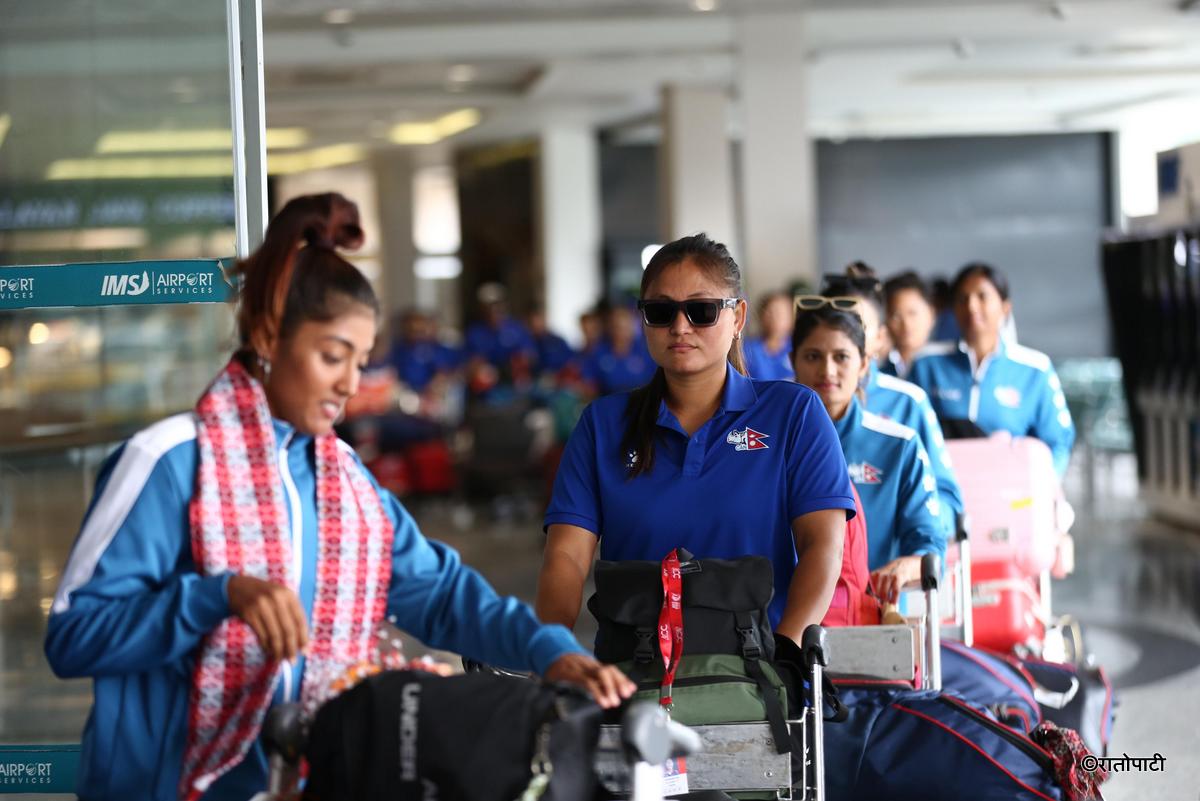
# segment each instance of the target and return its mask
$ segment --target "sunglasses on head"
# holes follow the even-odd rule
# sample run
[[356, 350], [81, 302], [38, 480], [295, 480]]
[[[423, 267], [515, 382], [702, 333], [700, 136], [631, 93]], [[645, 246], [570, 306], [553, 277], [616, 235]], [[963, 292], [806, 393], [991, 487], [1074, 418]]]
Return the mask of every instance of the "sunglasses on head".
[[876, 278], [850, 276], [843, 274], [824, 274], [820, 292], [830, 295], [840, 295], [857, 292], [876, 294], [882, 290], [882, 283]]
[[638, 301], [637, 307], [641, 313], [645, 324], [650, 327], [666, 327], [672, 324], [682, 309], [690, 324], [697, 327], [707, 327], [717, 324], [721, 310], [736, 308], [739, 301], [737, 298], [722, 298], [714, 299], [702, 298], [682, 301], [666, 300], [644, 300]]
[[794, 299], [795, 307], [801, 311], [813, 311], [828, 306], [837, 311], [858, 313], [862, 302], [860, 298], [847, 296], [797, 295]]

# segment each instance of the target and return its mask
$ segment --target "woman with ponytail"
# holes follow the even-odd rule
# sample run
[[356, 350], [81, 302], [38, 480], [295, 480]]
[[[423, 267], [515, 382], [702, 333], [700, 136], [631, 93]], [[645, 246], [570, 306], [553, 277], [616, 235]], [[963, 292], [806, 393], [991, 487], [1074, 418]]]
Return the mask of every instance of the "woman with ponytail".
[[825, 616], [840, 569], [845, 522], [855, 508], [840, 445], [828, 416], [814, 392], [789, 381], [757, 381], [746, 377], [740, 342], [747, 316], [740, 271], [725, 247], [700, 233], [663, 246], [650, 261], [643, 275], [639, 306], [649, 351], [658, 368], [648, 385], [631, 392], [604, 397], [590, 404], [566, 447], [545, 521], [548, 536], [535, 606], [542, 620], [573, 627], [580, 609], [584, 583], [597, 547], [605, 560], [661, 560], [672, 548], [683, 547], [698, 557], [723, 558], [760, 554], [773, 561], [775, 592], [769, 615], [776, 632], [798, 641], [804, 628]]
[[246, 799], [265, 788], [268, 769], [258, 733], [272, 704], [299, 701], [311, 713], [348, 668], [373, 659], [377, 626], [385, 617], [427, 644], [495, 664], [583, 685], [608, 707], [634, 691], [631, 681], [582, 653], [568, 630], [540, 624], [527, 606], [499, 596], [448, 547], [425, 539], [404, 507], [375, 481], [332, 428], [355, 390], [376, 336], [380, 306], [366, 278], [336, 251], [361, 245], [363, 237], [355, 205], [335, 193], [293, 199], [272, 221], [261, 248], [238, 265], [241, 282], [237, 321], [240, 347], [193, 408], [137, 433], [107, 460], [51, 609], [45, 646], [50, 665], [61, 678], [92, 677], [95, 702], [85, 730], [77, 790], [83, 799]]

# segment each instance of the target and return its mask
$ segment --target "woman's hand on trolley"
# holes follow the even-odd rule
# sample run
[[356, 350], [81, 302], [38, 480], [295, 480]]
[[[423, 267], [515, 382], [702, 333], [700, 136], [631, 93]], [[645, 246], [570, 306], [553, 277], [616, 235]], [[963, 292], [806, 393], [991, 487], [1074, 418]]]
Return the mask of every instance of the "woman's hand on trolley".
[[590, 656], [580, 653], [570, 653], [561, 657], [551, 664], [544, 676], [547, 680], [564, 682], [577, 685], [588, 691], [602, 708], [614, 708], [633, 695], [637, 688], [634, 682], [615, 666], [602, 664]]
[[254, 632], [261, 646], [271, 660], [276, 661], [295, 658], [308, 644], [308, 628], [306, 615], [295, 592], [289, 588], [276, 583], [242, 575], [235, 575], [228, 581], [227, 590], [230, 607], [234, 615], [244, 621]]
[[900, 557], [872, 572], [870, 577], [872, 588], [877, 596], [882, 602], [894, 604], [898, 602], [900, 592], [904, 586], [913, 582], [919, 582], [921, 575], [921, 557], [917, 555]]

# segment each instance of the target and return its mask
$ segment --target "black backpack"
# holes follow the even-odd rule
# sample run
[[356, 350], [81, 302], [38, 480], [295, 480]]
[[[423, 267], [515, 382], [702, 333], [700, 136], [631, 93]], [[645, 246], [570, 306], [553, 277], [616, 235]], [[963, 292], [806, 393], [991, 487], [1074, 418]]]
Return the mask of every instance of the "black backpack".
[[[779, 754], [792, 749], [786, 722], [790, 695], [787, 680], [775, 669], [775, 644], [767, 611], [773, 596], [774, 573], [769, 559], [755, 555], [731, 559], [696, 559], [680, 548], [684, 639], [683, 658], [674, 684], [675, 718], [686, 725], [768, 720]], [[639, 696], [655, 700], [664, 672], [658, 638], [658, 623], [663, 604], [662, 564], [648, 561], [601, 561], [595, 566], [595, 594], [588, 600], [588, 608], [599, 624], [594, 653], [600, 661], [619, 664], [639, 685]]]
[[534, 763], [553, 767], [543, 798], [547, 801], [589, 801], [598, 791], [593, 765], [602, 712], [584, 693], [573, 688], [484, 672], [442, 677], [421, 671], [391, 671], [370, 678], [321, 706], [310, 730], [306, 752], [310, 770], [303, 797], [307, 801], [513, 801], [531, 784]]

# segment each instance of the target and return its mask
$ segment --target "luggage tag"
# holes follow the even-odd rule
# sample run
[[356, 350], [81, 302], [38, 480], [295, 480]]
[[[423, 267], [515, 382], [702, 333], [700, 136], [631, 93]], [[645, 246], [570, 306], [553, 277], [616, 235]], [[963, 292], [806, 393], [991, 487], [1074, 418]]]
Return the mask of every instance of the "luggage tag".
[[661, 767], [663, 776], [662, 791], [663, 796], [670, 796], [684, 794], [689, 792], [688, 785], [687, 762], [685, 758], [668, 759]]

